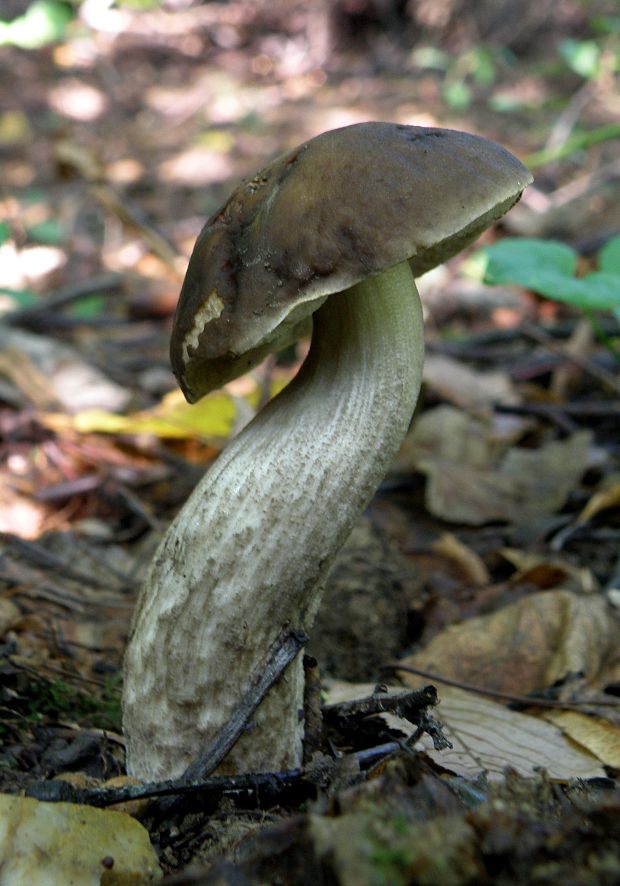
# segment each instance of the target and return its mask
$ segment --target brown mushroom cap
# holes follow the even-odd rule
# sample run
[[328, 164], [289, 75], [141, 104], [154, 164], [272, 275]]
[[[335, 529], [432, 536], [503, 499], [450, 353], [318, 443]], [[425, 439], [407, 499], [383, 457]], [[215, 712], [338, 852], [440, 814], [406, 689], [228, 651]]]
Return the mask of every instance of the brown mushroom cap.
[[222, 209], [209, 219], [195, 243], [179, 301], [171, 341], [171, 365], [188, 400], [192, 401], [256, 365], [268, 352], [284, 347], [307, 329], [307, 319], [329, 294], [341, 291], [407, 259], [415, 276], [423, 273], [457, 253], [515, 204], [532, 178], [526, 167], [503, 147], [482, 137], [451, 130], [384, 123], [363, 123], [323, 133], [282, 156], [237, 188]]

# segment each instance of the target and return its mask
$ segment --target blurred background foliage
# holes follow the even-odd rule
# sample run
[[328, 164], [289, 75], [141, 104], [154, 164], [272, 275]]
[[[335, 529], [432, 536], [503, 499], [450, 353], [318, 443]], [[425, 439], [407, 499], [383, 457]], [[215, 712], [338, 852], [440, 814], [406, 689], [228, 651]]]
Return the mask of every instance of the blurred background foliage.
[[[268, 394], [286, 381], [302, 352], [290, 352], [270, 367], [267, 382], [259, 373], [230, 390], [236, 408], [218, 398], [192, 422], [178, 398], [166, 355], [169, 330], [187, 259], [204, 219], [217, 209], [237, 180], [251, 174], [278, 153], [324, 130], [369, 119], [469, 129], [500, 141], [531, 166], [537, 178], [500, 232], [536, 240], [558, 240], [572, 250], [570, 268], [552, 265], [553, 294], [533, 265], [556, 252], [537, 248], [517, 275], [509, 244], [493, 258], [494, 275], [461, 275], [462, 258], [420, 281], [431, 325], [454, 321], [450, 336], [464, 331], [453, 306], [493, 281], [495, 304], [476, 319], [478, 324], [519, 323], [525, 309], [553, 317], [559, 306], [543, 309], [523, 295], [517, 307], [506, 285], [530, 286], [535, 296], [580, 292], [576, 307], [585, 311], [592, 302], [587, 281], [602, 286], [597, 256], [620, 229], [620, 11], [617, 0], [226, 0], [1, 0], [0, 11], [0, 329], [0, 396], [9, 409], [0, 410], [0, 427], [11, 440], [0, 455], [11, 463], [7, 485], [23, 487], [65, 481], [67, 473], [28, 438], [16, 458], [14, 439], [26, 408], [46, 409], [45, 432], [61, 433], [57, 413], [81, 413], [72, 430], [145, 435], [144, 428], [167, 437], [206, 440], [206, 449], [190, 455], [205, 460]], [[75, 349], [101, 376], [72, 370], [73, 388], [60, 390], [51, 367], [16, 334], [20, 330]], [[137, 416], [132, 426], [116, 417]]]

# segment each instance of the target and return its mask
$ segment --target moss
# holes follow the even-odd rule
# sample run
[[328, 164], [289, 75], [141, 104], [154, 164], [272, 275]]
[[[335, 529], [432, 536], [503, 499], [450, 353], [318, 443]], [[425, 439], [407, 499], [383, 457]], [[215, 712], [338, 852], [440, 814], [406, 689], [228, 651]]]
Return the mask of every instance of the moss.
[[104, 686], [96, 693], [87, 694], [61, 679], [50, 681], [33, 681], [30, 685], [24, 712], [27, 719], [38, 721], [47, 718], [61, 719], [70, 718], [85, 726], [117, 731], [121, 730], [120, 677], [114, 676], [106, 680]]

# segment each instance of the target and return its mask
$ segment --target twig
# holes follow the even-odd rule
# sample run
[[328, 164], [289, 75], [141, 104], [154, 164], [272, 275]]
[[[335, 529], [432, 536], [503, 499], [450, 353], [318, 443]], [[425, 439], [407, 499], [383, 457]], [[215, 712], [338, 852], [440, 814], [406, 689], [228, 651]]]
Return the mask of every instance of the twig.
[[[202, 781], [189, 784], [180, 779], [111, 788], [94, 788], [80, 789], [69, 783], [58, 779], [33, 782], [26, 790], [26, 795], [47, 802], [69, 802], [94, 806], [101, 808], [139, 800], [160, 799], [157, 810], [150, 808], [152, 812], [170, 811], [178, 798], [196, 795], [205, 800], [217, 801], [224, 796], [245, 803], [252, 797], [259, 795], [263, 802], [278, 802], [285, 793], [294, 791], [299, 799], [310, 798], [316, 794], [316, 776], [311, 766], [309, 769], [296, 768], [279, 772], [259, 773], [246, 773], [234, 776], [211, 776]], [[403, 742], [391, 741], [350, 754], [362, 770], [368, 770], [380, 761], [400, 750], [403, 746]], [[429, 717], [428, 731], [434, 741], [438, 724]], [[435, 746], [452, 747], [449, 743]]]
[[560, 149], [568, 140], [579, 118], [586, 107], [592, 101], [597, 90], [597, 85], [591, 81], [586, 81], [573, 95], [567, 105], [557, 119], [552, 128], [543, 150], [549, 152]]
[[[498, 349], [514, 342], [518, 342], [526, 333], [522, 325], [503, 329], [494, 329], [469, 335], [463, 339], [451, 341], [442, 341], [440, 344], [429, 342], [429, 351], [464, 358], [476, 359], [481, 352], [485, 360], [497, 361], [501, 353]], [[579, 320], [575, 319], [568, 319], [551, 324], [547, 324], [539, 326], [549, 338], [563, 340], [571, 337]], [[611, 317], [600, 317], [601, 325], [606, 334], [611, 336], [620, 334], [620, 327], [617, 320]]]
[[493, 406], [497, 412], [521, 415], [533, 415], [551, 420], [571, 431], [578, 425], [572, 419], [590, 420], [594, 418], [603, 419], [607, 418], [617, 420], [620, 416], [620, 404], [615, 401], [570, 401], [562, 404], [530, 402], [520, 404], [498, 403]]
[[452, 744], [443, 733], [441, 725], [428, 714], [427, 708], [438, 704], [438, 699], [435, 687], [431, 685], [418, 690], [413, 690], [389, 695], [384, 691], [377, 691], [371, 696], [346, 702], [323, 706], [324, 721], [345, 733], [357, 730], [359, 720], [381, 714], [388, 713], [406, 720], [416, 727], [414, 734], [407, 739], [406, 744], [410, 749], [424, 733], [429, 735], [436, 750], [452, 748]]
[[553, 342], [547, 334], [533, 324], [527, 323], [521, 327], [524, 334], [541, 344], [548, 350], [561, 356], [566, 360], [578, 366], [617, 394], [620, 394], [620, 382], [615, 374], [574, 353], [570, 353], [563, 347]]
[[3, 318], [3, 322], [12, 326], [22, 326], [30, 328], [39, 328], [42, 324], [42, 316], [54, 316], [58, 309], [65, 307], [95, 293], [113, 292], [121, 287], [123, 283], [123, 278], [120, 274], [112, 273], [98, 275], [77, 283], [71, 284], [58, 290], [39, 302], [22, 308], [7, 314]]
[[106, 689], [106, 682], [97, 679], [85, 677], [77, 673], [70, 672], [46, 663], [41, 663], [38, 670], [21, 662], [15, 660], [13, 656], [9, 655], [8, 658], [9, 665], [19, 671], [30, 674], [39, 680], [44, 681], [50, 679], [43, 671], [47, 671], [68, 681], [73, 681], [89, 685], [93, 685], [103, 689]]
[[274, 773], [246, 773], [236, 776], [212, 776], [203, 781], [189, 784], [180, 779], [103, 789], [96, 788], [79, 789], [66, 782], [54, 779], [47, 781], [35, 782], [27, 788], [26, 795], [50, 802], [69, 802], [101, 807], [105, 807], [131, 801], [159, 798], [163, 799], [198, 794], [202, 797], [218, 799], [224, 795], [234, 798], [237, 794], [247, 799], [248, 794], [265, 791], [276, 795], [291, 787], [302, 783], [303, 775], [301, 768]]
[[12, 548], [18, 555], [37, 567], [47, 570], [52, 570], [57, 574], [86, 586], [103, 590], [109, 590], [109, 584], [101, 580], [91, 573], [77, 569], [64, 558], [36, 542], [22, 538], [11, 533], [0, 532], [0, 542]]
[[570, 205], [580, 200], [584, 200], [603, 189], [605, 185], [612, 183], [620, 177], [620, 161], [613, 160], [589, 172], [582, 174], [556, 189], [550, 193], [544, 193], [537, 191], [535, 196], [538, 203], [542, 204], [540, 208], [536, 210], [531, 206], [531, 202], [527, 197], [524, 204], [538, 215], [542, 216], [561, 210], [570, 212]]
[[[212, 763], [213, 750], [209, 750], [178, 779], [112, 788], [79, 789], [64, 781], [54, 780], [34, 782], [25, 793], [40, 800], [55, 802], [63, 801], [105, 807], [131, 801], [160, 798], [150, 810], [153, 814], [171, 813], [179, 798], [190, 795], [198, 795], [206, 800], [218, 801], [222, 796], [247, 802], [249, 796], [260, 795], [261, 800], [269, 802], [280, 800], [285, 793], [295, 791], [298, 798], [311, 797], [316, 793], [316, 774], [312, 766], [271, 773], [249, 773], [233, 776], [194, 776], [193, 773], [203, 770]], [[421, 689], [390, 695], [382, 693], [365, 698], [325, 707], [326, 717], [346, 720], [388, 712], [404, 718], [418, 725], [414, 736], [407, 740], [408, 751], [412, 742], [425, 733], [429, 734], [436, 750], [452, 746], [442, 733], [440, 724], [426, 713], [426, 708], [437, 704], [437, 695], [434, 687], [428, 686]], [[264, 689], [264, 684], [275, 680], [302, 647], [306, 637], [301, 631], [291, 631], [285, 633], [276, 643], [269, 656], [270, 678], [257, 679], [256, 685]], [[361, 769], [368, 769], [403, 746], [402, 742], [392, 741], [351, 754]], [[190, 784], [188, 777], [196, 778]]]
[[412, 690], [395, 694], [377, 693], [364, 698], [323, 706], [323, 715], [326, 721], [340, 720], [352, 717], [369, 716], [384, 713], [389, 713], [412, 722], [416, 722], [420, 715], [427, 707], [434, 706], [438, 703], [437, 693], [434, 686], [430, 685], [418, 690]]
[[384, 672], [392, 674], [401, 671], [467, 691], [516, 704], [528, 707], [534, 707], [564, 709], [605, 706], [614, 707], [620, 707], [620, 699], [616, 702], [605, 700], [590, 701], [586, 700], [569, 702], [538, 698], [531, 696], [520, 696], [489, 689], [465, 682], [445, 677], [423, 670], [400, 664], [388, 664], [381, 667]]
[[173, 245], [169, 243], [165, 236], [159, 231], [147, 220], [143, 211], [138, 207], [130, 203], [126, 197], [120, 195], [109, 185], [102, 181], [92, 184], [92, 193], [105, 209], [117, 216], [123, 224], [139, 233], [153, 253], [182, 279], [187, 260], [177, 252]]
[[533, 169], [565, 158], [599, 143], [620, 137], [620, 123], [611, 123], [600, 127], [595, 130], [576, 134], [570, 137], [561, 145], [548, 149], [543, 149], [532, 153], [525, 158], [526, 165]]
[[265, 663], [256, 670], [252, 683], [230, 719], [203, 754], [188, 767], [181, 778], [183, 784], [206, 778], [219, 764], [240, 737], [250, 718], [265, 696], [267, 692], [297, 655], [309, 639], [303, 631], [292, 629], [282, 633], [276, 640], [267, 655]]

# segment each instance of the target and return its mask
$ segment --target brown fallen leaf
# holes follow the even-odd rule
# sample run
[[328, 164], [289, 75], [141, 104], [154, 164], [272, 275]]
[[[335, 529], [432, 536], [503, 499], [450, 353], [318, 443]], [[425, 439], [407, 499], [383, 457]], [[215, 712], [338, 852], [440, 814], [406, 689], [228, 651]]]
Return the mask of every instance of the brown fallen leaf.
[[45, 520], [47, 509], [42, 503], [36, 502], [30, 497], [22, 494], [12, 486], [6, 477], [0, 477], [0, 498], [2, 505], [0, 512], [0, 532], [10, 532], [23, 538], [36, 538], [40, 533]]
[[18, 607], [8, 599], [0, 598], [0, 640], [4, 637], [7, 632], [21, 619], [21, 613]]
[[[533, 776], [537, 770], [544, 769], [552, 778], [563, 779], [603, 777], [605, 773], [600, 761], [586, 749], [575, 746], [558, 727], [536, 716], [511, 710], [496, 702], [456, 688], [442, 686], [439, 691], [440, 704], [431, 713], [442, 725], [444, 733], [453, 745], [453, 749], [435, 750], [429, 737], [425, 735], [415, 746], [422, 749], [441, 767], [463, 777], [474, 778], [484, 772], [490, 780], [503, 779], [507, 766], [524, 776]], [[354, 684], [341, 681], [327, 681], [326, 687], [329, 703], [340, 702], [370, 695], [373, 690], [372, 684]], [[414, 732], [413, 725], [402, 719], [389, 714], [382, 715], [389, 726], [409, 736]], [[404, 678], [421, 686], [419, 678]]]
[[614, 653], [619, 641], [619, 629], [610, 616], [608, 605], [602, 596], [581, 596], [568, 591], [558, 590], [532, 594], [488, 615], [469, 619], [440, 631], [423, 649], [403, 659], [402, 664], [450, 679], [463, 681], [484, 688], [521, 696], [550, 686], [571, 674], [580, 673], [592, 680]]
[[502, 414], [494, 414], [490, 416], [472, 416], [460, 409], [446, 404], [427, 411], [417, 419], [414, 426], [403, 443], [396, 462], [396, 469], [403, 472], [416, 470], [418, 461], [436, 454], [449, 461], [465, 460], [468, 465], [486, 466], [491, 460], [498, 458], [521, 438], [528, 425], [523, 419], [517, 416]]
[[427, 354], [424, 365], [424, 382], [439, 395], [441, 399], [467, 410], [481, 414], [489, 413], [496, 403], [515, 404], [520, 403], [520, 398], [509, 377], [506, 373], [495, 371], [480, 372], [451, 357], [437, 354]]
[[430, 513], [445, 520], [473, 525], [500, 520], [512, 523], [526, 523], [553, 513], [561, 507], [585, 470], [591, 438], [590, 432], [580, 431], [561, 441], [553, 441], [535, 449], [513, 447], [507, 427], [497, 425], [494, 420], [474, 418], [452, 407], [442, 406], [422, 414], [408, 437], [397, 464], [397, 469], [409, 465], [427, 476], [426, 505]]
[[577, 524], [583, 525], [591, 520], [603, 510], [620, 507], [620, 483], [616, 482], [610, 486], [596, 492], [589, 500], [577, 518]]
[[559, 727], [565, 735], [597, 757], [604, 765], [620, 770], [620, 728], [616, 725], [599, 717], [585, 714], [578, 711], [564, 710], [544, 710], [539, 716]]
[[558, 554], [551, 556], [547, 553], [541, 553], [521, 549], [503, 548], [500, 553], [516, 570], [510, 577], [511, 584], [515, 586], [526, 584], [543, 590], [557, 588], [574, 591], [585, 594], [599, 593], [600, 586], [592, 570], [585, 566], [580, 567]]
[[458, 571], [463, 582], [474, 587], [483, 587], [491, 582], [490, 575], [481, 557], [473, 550], [451, 533], [445, 533], [431, 545], [433, 552], [450, 560], [458, 567]]
[[20, 399], [33, 403], [40, 408], [61, 408], [71, 414], [86, 409], [110, 409], [119, 410], [125, 408], [131, 397], [130, 392], [110, 379], [98, 369], [85, 361], [76, 349], [54, 338], [7, 327], [0, 329], [0, 374], [8, 376], [18, 392]]
[[537, 770], [543, 769], [553, 778], [564, 780], [605, 776], [602, 766], [596, 757], [583, 748], [576, 747], [563, 735], [562, 730], [536, 716], [514, 711], [498, 703], [452, 687], [443, 687], [440, 692], [440, 705], [434, 713], [443, 727], [454, 748], [439, 752], [434, 750], [426, 735], [420, 744], [439, 765], [459, 775], [475, 778], [483, 770], [492, 781], [503, 776], [508, 766], [522, 775], [532, 776]]

